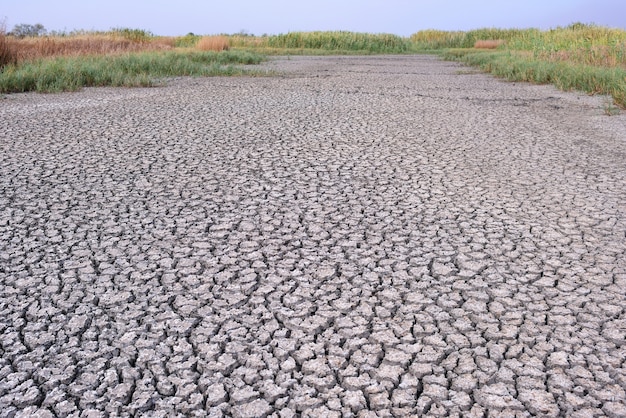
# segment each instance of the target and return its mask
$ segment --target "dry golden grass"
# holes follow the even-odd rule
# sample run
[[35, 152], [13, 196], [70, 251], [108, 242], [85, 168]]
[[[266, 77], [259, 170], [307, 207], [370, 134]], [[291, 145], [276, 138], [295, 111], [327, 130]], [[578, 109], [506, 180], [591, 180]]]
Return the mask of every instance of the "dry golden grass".
[[171, 48], [175, 48], [176, 46], [176, 38], [174, 37], [168, 37], [162, 36], [164, 37], [158, 37], [153, 39], [151, 42], [153, 45], [157, 45], [166, 48], [164, 49]]
[[0, 30], [0, 69], [5, 65], [15, 63], [17, 59], [15, 52], [11, 47], [8, 38], [3, 31]]
[[231, 47], [244, 48], [260, 48], [267, 47], [268, 41], [268, 36], [258, 36], [230, 35], [229, 38], [229, 43]]
[[196, 48], [203, 51], [223, 51], [229, 49], [229, 39], [225, 36], [205, 36], [197, 41]]
[[89, 34], [69, 37], [36, 37], [20, 39], [8, 36], [2, 36], [0, 43], [0, 50], [9, 51], [8, 55], [13, 57], [13, 62], [19, 62], [48, 57], [59, 56], [106, 55], [135, 52], [167, 50], [173, 48], [174, 40], [166, 38], [156, 38], [149, 42], [138, 42], [110, 35]]
[[496, 49], [504, 44], [506, 42], [503, 40], [479, 40], [474, 43], [474, 48], [481, 49]]
[[18, 60], [15, 55], [15, 51], [11, 48], [8, 37], [6, 34], [6, 30], [4, 22], [0, 22], [0, 69], [5, 65], [14, 63]]

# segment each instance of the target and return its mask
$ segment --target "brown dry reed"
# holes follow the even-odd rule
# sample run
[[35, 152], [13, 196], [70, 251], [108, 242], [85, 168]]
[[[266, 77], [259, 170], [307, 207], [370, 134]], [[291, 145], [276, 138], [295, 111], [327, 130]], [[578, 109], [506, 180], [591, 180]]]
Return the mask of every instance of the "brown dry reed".
[[20, 39], [0, 33], [0, 64], [16, 63], [50, 57], [67, 56], [102, 55], [112, 55], [124, 53], [159, 51], [172, 49], [174, 41], [168, 38], [155, 38], [149, 42], [139, 42], [112, 35], [91, 34], [67, 37], [33, 37]]
[[13, 64], [17, 62], [17, 57], [16, 57], [14, 49], [11, 47], [8, 36], [6, 34], [4, 26], [0, 24], [0, 69], [8, 64]]
[[474, 48], [481, 49], [496, 49], [505, 44], [504, 40], [497, 39], [499, 40], [479, 40], [475, 42], [474, 47]]
[[230, 46], [228, 37], [224, 36], [204, 36], [197, 41], [196, 48], [202, 51], [214, 51], [218, 52], [228, 50]]

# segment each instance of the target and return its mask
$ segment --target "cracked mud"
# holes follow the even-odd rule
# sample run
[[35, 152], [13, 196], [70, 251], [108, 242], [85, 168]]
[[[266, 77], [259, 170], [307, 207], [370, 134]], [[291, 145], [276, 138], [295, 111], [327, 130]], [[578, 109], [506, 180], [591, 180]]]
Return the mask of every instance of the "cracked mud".
[[277, 417], [471, 416], [626, 417], [626, 130], [623, 116], [603, 117], [600, 100], [547, 87], [506, 83], [427, 56], [290, 58], [262, 64], [284, 74], [269, 78], [172, 79], [166, 86], [148, 89], [92, 89], [70, 94], [10, 96], [0, 101], [0, 417], [194, 416]]

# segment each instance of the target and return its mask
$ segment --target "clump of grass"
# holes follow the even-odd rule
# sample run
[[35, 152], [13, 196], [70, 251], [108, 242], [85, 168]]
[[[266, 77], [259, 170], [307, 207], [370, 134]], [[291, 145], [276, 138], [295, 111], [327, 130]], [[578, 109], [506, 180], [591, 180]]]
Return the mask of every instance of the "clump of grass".
[[258, 64], [263, 58], [259, 55], [241, 51], [209, 52], [188, 51], [184, 52], [150, 52], [111, 56], [93, 55], [87, 56], [59, 57], [26, 62], [18, 65], [11, 64], [6, 66], [0, 74], [0, 92], [7, 93], [32, 91], [45, 92], [72, 91], [91, 86], [151, 86], [155, 79], [172, 76], [205, 76], [245, 74], [249, 72], [234, 64]]
[[133, 42], [138, 43], [150, 42], [154, 35], [150, 32], [146, 30], [141, 29], [123, 28], [113, 28], [109, 33], [113, 34]]
[[418, 50], [436, 50], [446, 48], [450, 48], [459, 47], [465, 34], [459, 31], [446, 31], [430, 29], [428, 30], [422, 30], [411, 35], [410, 39], [414, 46]]
[[500, 47], [505, 44], [505, 40], [479, 40], [474, 43], [474, 48], [479, 49], [496, 49]]
[[618, 115], [621, 113], [619, 107], [615, 106], [613, 102], [613, 98], [609, 96], [607, 96], [604, 101], [604, 111], [605, 115], [609, 116], [613, 116]]
[[229, 39], [225, 36], [204, 36], [197, 41], [196, 48], [202, 51], [224, 51], [229, 49]]
[[175, 46], [179, 48], [188, 48], [196, 46], [201, 37], [201, 36], [193, 34], [194, 33], [188, 33], [188, 34], [184, 36], [180, 36], [175, 38]]

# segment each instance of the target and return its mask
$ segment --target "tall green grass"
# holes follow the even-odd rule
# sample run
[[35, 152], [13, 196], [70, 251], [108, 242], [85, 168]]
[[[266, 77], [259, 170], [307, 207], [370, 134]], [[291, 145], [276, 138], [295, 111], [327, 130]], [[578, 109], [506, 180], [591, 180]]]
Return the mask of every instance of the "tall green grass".
[[487, 72], [511, 81], [522, 81], [543, 84], [552, 84], [565, 91], [574, 90], [584, 91], [590, 94], [611, 95], [616, 105], [626, 108], [626, 69], [618, 67], [602, 67], [566, 62], [556, 62], [534, 59], [526, 54], [515, 51], [477, 52], [470, 50], [461, 50], [457, 49], [448, 51], [443, 54], [444, 58], [462, 61], [470, 65], [478, 67]]
[[527, 29], [505, 29], [489, 28], [473, 30], [465, 32], [454, 31], [425, 30], [414, 33], [410, 38], [416, 50], [425, 50], [455, 48], [472, 48], [478, 40], [503, 40], [507, 49], [515, 50], [532, 51], [537, 54], [549, 52], [578, 51], [590, 50], [594, 48], [613, 48], [620, 51], [626, 44], [626, 31], [619, 29], [608, 28], [589, 24], [576, 23], [566, 27], [560, 27], [545, 31], [533, 28]]
[[237, 43], [244, 47], [278, 49], [337, 51], [358, 51], [366, 53], [404, 53], [411, 50], [411, 44], [408, 39], [393, 34], [373, 34], [342, 31], [318, 31], [316, 32], [297, 32], [261, 37], [239, 37], [234, 46], [239, 46]]
[[146, 30], [141, 29], [125, 28], [113, 28], [107, 33], [119, 36], [125, 39], [135, 42], [150, 42], [151, 39], [154, 38], [154, 34]]
[[32, 91], [45, 92], [72, 91], [91, 86], [149, 86], [154, 84], [155, 79], [171, 76], [199, 76], [236, 75], [250, 73], [235, 64], [259, 64], [263, 58], [259, 55], [242, 51], [212, 52], [201, 52], [195, 51], [173, 52], [157, 52], [110, 56], [61, 57], [7, 65], [0, 74], [0, 92], [7, 93]]
[[619, 29], [610, 28], [599, 26], [578, 23], [562, 28], [557, 28], [545, 31], [531, 30], [522, 31], [520, 35], [507, 40], [509, 48], [515, 50], [522, 50], [539, 52], [554, 51], [570, 51], [603, 46], [614, 47], [620, 45], [624, 45], [626, 41], [626, 31]]
[[416, 50], [428, 50], [450, 48], [472, 48], [478, 40], [502, 40], [508, 42], [515, 39], [541, 32], [537, 29], [510, 29], [484, 28], [470, 31], [453, 31], [425, 30], [417, 32], [411, 35], [410, 39], [413, 45]]
[[185, 48], [194, 47], [198, 42], [201, 38], [201, 36], [200, 35], [196, 35], [192, 33], [189, 33], [188, 35], [176, 37], [174, 41], [175, 46], [181, 48]]

